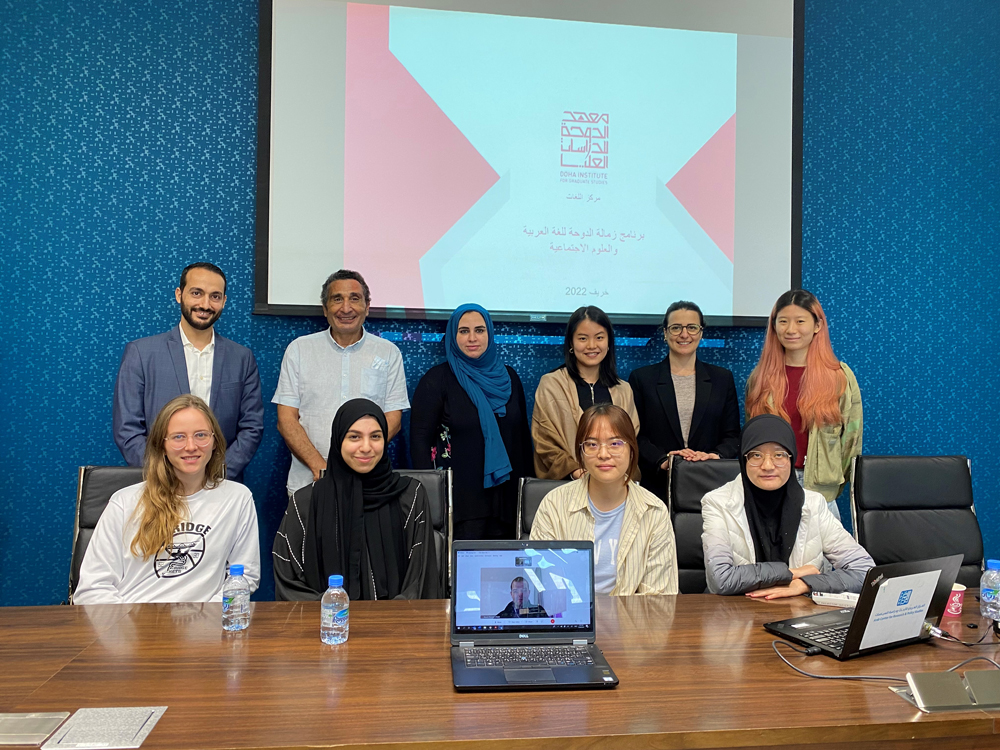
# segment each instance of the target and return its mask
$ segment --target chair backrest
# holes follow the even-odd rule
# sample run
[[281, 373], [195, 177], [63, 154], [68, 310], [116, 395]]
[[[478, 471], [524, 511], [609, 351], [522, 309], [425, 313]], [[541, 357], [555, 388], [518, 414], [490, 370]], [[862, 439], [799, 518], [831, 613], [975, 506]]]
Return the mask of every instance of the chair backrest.
[[96, 526], [112, 495], [118, 490], [142, 481], [142, 467], [102, 466], [83, 466], [79, 468], [78, 488], [69, 580], [69, 591], [68, 602], [72, 603], [73, 596], [79, 582], [80, 568]]
[[957, 582], [970, 587], [978, 587], [984, 555], [982, 535], [974, 509], [970, 465], [965, 456], [865, 456], [857, 456], [852, 463], [851, 508], [855, 537], [878, 564], [929, 559], [960, 553], [965, 556]]
[[678, 585], [680, 593], [704, 593], [707, 587], [702, 544], [702, 527], [701, 500], [705, 494], [720, 487], [740, 475], [739, 459], [724, 459], [700, 461], [688, 461], [676, 455], [671, 457], [669, 469], [667, 503], [674, 529], [678, 566]]
[[517, 521], [516, 526], [519, 539], [528, 539], [536, 512], [544, 496], [561, 485], [565, 484], [568, 480], [556, 480], [521, 477], [518, 490]]
[[416, 479], [423, 485], [429, 500], [439, 570], [442, 577], [443, 590], [446, 597], [450, 595], [451, 567], [450, 545], [452, 538], [452, 473], [450, 469], [443, 470], [427, 469], [399, 469], [396, 473]]

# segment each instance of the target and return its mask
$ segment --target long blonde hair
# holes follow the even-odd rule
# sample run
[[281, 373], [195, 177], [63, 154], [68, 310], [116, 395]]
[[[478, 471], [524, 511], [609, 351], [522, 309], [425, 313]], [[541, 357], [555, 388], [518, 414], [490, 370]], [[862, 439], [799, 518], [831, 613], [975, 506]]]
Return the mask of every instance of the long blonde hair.
[[790, 418], [783, 406], [788, 387], [784, 361], [785, 351], [776, 334], [776, 319], [780, 311], [791, 304], [808, 311], [820, 326], [809, 347], [797, 402], [797, 406], [804, 428], [809, 431], [814, 427], [839, 423], [841, 418], [839, 400], [846, 388], [846, 378], [832, 349], [825, 313], [814, 295], [804, 290], [792, 290], [779, 297], [771, 313], [760, 360], [748, 379], [745, 408], [747, 420], [762, 414], [775, 414], [789, 422]]
[[164, 406], [155, 419], [147, 439], [143, 467], [144, 488], [132, 516], [139, 521], [137, 532], [130, 545], [131, 555], [147, 560], [171, 544], [175, 527], [187, 517], [188, 507], [181, 483], [167, 457], [165, 443], [170, 419], [182, 409], [193, 408], [204, 414], [214, 435], [213, 452], [207, 464], [204, 488], [211, 489], [217, 487], [225, 478], [225, 453], [226, 443], [217, 420], [207, 404], [197, 396], [186, 394], [175, 398]]

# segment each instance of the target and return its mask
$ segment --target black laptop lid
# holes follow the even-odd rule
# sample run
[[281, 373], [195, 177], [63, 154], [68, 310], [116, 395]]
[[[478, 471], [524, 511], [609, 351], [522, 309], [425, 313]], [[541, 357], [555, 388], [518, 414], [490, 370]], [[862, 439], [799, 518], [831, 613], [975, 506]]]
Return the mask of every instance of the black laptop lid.
[[[875, 566], [868, 571], [856, 608], [799, 617], [765, 624], [765, 629], [809, 646], [818, 646], [827, 653], [841, 660], [929, 638], [924, 624], [938, 625], [963, 560], [963, 554], [948, 557]], [[838, 649], [827, 645], [816, 632], [850, 623], [842, 647]]]
[[595, 625], [593, 562], [593, 542], [565, 541], [546, 542], [525, 540], [495, 541], [455, 541], [452, 546], [451, 641], [453, 645], [471, 641], [480, 644], [541, 643], [570, 642], [574, 640], [595, 641]]
[[[844, 644], [843, 653], [852, 655], [893, 645], [892, 638], [872, 645], [865, 640], [867, 634], [871, 636], [869, 629], [878, 624], [872, 616], [877, 600], [879, 589], [896, 580], [916, 579], [921, 575], [939, 573], [934, 581], [929, 603], [923, 615], [923, 621], [934, 625], [938, 624], [944, 612], [950, 593], [963, 561], [963, 555], [957, 555], [927, 560], [895, 563], [877, 566], [869, 570], [853, 617], [851, 630]], [[910, 598], [913, 587], [902, 586], [902, 591], [894, 593], [889, 603], [891, 608], [903, 614], [914, 603]], [[893, 611], [878, 616], [889, 619], [897, 616]], [[899, 643], [923, 636], [918, 633], [908, 638], [900, 638]]]

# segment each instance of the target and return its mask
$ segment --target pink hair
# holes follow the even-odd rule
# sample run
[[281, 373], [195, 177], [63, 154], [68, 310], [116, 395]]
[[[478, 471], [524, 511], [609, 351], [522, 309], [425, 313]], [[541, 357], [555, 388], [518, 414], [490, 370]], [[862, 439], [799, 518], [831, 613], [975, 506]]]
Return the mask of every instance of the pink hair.
[[788, 387], [785, 371], [785, 351], [778, 338], [775, 327], [778, 312], [791, 305], [801, 307], [809, 312], [820, 325], [810, 344], [797, 401], [797, 406], [804, 429], [809, 430], [815, 426], [834, 424], [841, 421], [839, 400], [846, 388], [847, 380], [832, 349], [825, 313], [816, 297], [805, 290], [793, 290], [780, 296], [770, 314], [764, 345], [759, 362], [748, 379], [745, 409], [747, 420], [764, 413], [775, 414], [789, 421], [789, 416], [783, 407]]

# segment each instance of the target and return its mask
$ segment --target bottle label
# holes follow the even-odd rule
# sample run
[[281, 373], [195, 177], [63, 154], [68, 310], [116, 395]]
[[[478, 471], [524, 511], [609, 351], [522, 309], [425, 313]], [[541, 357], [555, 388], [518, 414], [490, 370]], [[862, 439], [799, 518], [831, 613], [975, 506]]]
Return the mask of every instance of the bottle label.
[[982, 588], [980, 593], [981, 601], [989, 603], [994, 603], [998, 601], [997, 596], [997, 590], [988, 588]]
[[249, 600], [247, 596], [238, 592], [231, 593], [223, 593], [222, 608], [224, 614], [234, 614], [238, 615], [247, 613], [249, 610]]
[[349, 610], [350, 608], [346, 607], [336, 613], [335, 620], [337, 626], [344, 627], [348, 626]]
[[335, 611], [333, 607], [328, 605], [321, 606], [321, 627], [326, 628], [332, 628], [334, 625]]

